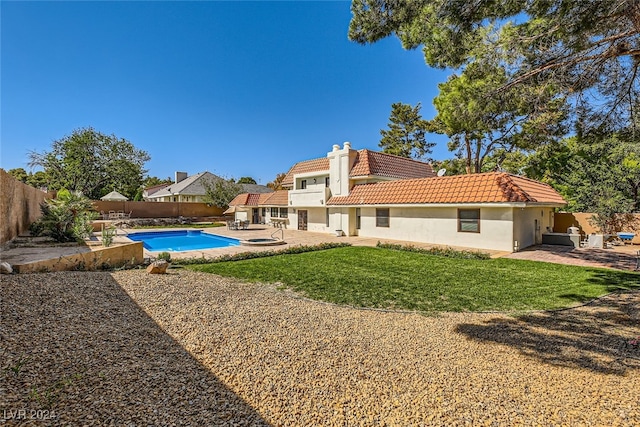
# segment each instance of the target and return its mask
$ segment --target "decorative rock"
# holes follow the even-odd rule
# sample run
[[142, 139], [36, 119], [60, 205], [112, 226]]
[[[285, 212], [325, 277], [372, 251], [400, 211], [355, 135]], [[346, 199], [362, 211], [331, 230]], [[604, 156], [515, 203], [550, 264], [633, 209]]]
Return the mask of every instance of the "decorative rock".
[[146, 269], [147, 273], [152, 274], [165, 274], [169, 264], [167, 261], [163, 260], [157, 260], [150, 264]]
[[12, 274], [13, 272], [13, 270], [11, 266], [8, 262], [1, 262], [0, 265], [0, 274]]

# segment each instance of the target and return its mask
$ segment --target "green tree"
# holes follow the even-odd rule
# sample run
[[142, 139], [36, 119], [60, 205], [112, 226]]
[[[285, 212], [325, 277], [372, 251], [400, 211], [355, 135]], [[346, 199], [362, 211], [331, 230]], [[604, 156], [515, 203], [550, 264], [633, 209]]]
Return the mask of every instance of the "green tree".
[[634, 138], [630, 138], [624, 133], [610, 133], [599, 135], [591, 134], [586, 137], [573, 136], [539, 151], [530, 158], [528, 175], [543, 180], [554, 186], [568, 202], [567, 209], [571, 211], [591, 212], [596, 214], [595, 220], [604, 232], [614, 231], [620, 215], [640, 211], [640, 142]]
[[27, 181], [28, 175], [24, 168], [15, 168], [7, 171], [7, 173], [17, 180], [21, 182], [26, 183]]
[[51, 189], [57, 189], [66, 188], [77, 192], [81, 192], [91, 199], [97, 199], [111, 191], [115, 190], [132, 199], [142, 183], [142, 178], [145, 172], [144, 165], [150, 158], [146, 152], [138, 149], [130, 142], [114, 135], [105, 135], [89, 127], [75, 130], [71, 134], [53, 142], [50, 151], [45, 151], [40, 153], [33, 151], [29, 153], [30, 161], [30, 166], [41, 166], [48, 177]]
[[26, 183], [36, 188], [41, 188], [48, 187], [48, 178], [45, 172], [41, 171], [37, 171], [34, 173], [29, 173]]
[[165, 179], [161, 179], [157, 177], [153, 176], [154, 177], [148, 176], [144, 178], [142, 185], [143, 188], [147, 188], [163, 184], [170, 184], [174, 182], [169, 176]]
[[430, 143], [426, 141], [426, 135], [428, 127], [428, 122], [422, 118], [420, 113], [421, 105], [419, 102], [414, 108], [409, 104], [397, 103], [393, 103], [388, 125], [389, 129], [380, 131], [382, 138], [379, 145], [383, 150], [383, 152], [409, 158], [423, 158], [427, 155], [430, 154], [435, 143]]
[[229, 204], [235, 197], [243, 192], [243, 188], [241, 184], [236, 183], [234, 179], [216, 179], [209, 182], [203, 182], [205, 189], [205, 195], [202, 200], [209, 205], [223, 208], [227, 208]]
[[496, 92], [507, 80], [507, 74], [503, 66], [474, 63], [469, 65], [460, 75], [453, 74], [445, 83], [438, 84], [440, 92], [433, 101], [437, 111], [436, 117], [428, 123], [430, 131], [447, 135], [450, 139], [448, 146], [449, 150], [455, 152], [457, 158], [466, 159], [466, 173], [479, 173], [485, 171], [485, 162], [489, 159], [496, 161], [495, 168], [500, 169], [500, 161], [519, 152], [529, 152], [564, 135], [566, 130], [563, 124], [566, 116], [565, 100], [546, 87], [526, 85], [520, 85], [501, 92]]
[[251, 177], [242, 177], [237, 180], [238, 185], [239, 184], [257, 184], [256, 180]]
[[628, 116], [635, 113], [625, 107], [638, 99], [638, 59], [640, 55], [640, 10], [637, 0], [620, 0], [470, 1], [432, 0], [397, 1], [393, 0], [352, 0], [351, 10], [353, 15], [349, 29], [349, 38], [359, 43], [372, 43], [395, 34], [407, 50], [422, 46], [426, 63], [432, 67], [461, 69], [474, 62], [494, 63], [496, 59], [509, 66], [509, 78], [504, 87], [526, 81], [535, 81], [537, 85], [551, 84], [554, 88], [568, 94], [580, 96], [582, 100], [593, 107], [602, 106], [597, 123], [610, 122], [606, 119], [617, 114], [620, 123], [628, 123]]
[[466, 163], [465, 159], [457, 158], [451, 158], [453, 159], [438, 160], [434, 160], [430, 163], [435, 171], [439, 171], [441, 169], [445, 169], [445, 175], [448, 176], [466, 174]]

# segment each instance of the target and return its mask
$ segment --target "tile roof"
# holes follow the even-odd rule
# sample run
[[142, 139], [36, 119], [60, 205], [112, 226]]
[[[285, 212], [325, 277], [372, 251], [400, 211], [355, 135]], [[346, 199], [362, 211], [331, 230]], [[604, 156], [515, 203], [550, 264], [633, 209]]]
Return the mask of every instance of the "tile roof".
[[279, 190], [279, 191], [268, 193], [243, 193], [235, 197], [229, 204], [229, 206], [288, 206], [288, 190]]
[[164, 184], [153, 185], [155, 186], [146, 187], [144, 190], [148, 196], [149, 195], [153, 194], [156, 192], [172, 184], [162, 183]]
[[526, 178], [505, 173], [489, 173], [401, 180], [355, 185], [348, 196], [332, 197], [327, 201], [327, 205], [391, 204], [427, 204], [450, 203], [495, 203], [514, 202], [547, 203], [562, 205], [567, 203], [556, 191], [546, 184]]
[[251, 194], [247, 193], [242, 193], [238, 195], [230, 202], [229, 201], [229, 206], [244, 206], [249, 205], [248, 200], [249, 202], [249, 196], [251, 196]]
[[[350, 173], [350, 177], [361, 177], [374, 176], [401, 179], [433, 177], [435, 174], [431, 165], [417, 160], [406, 158], [385, 153], [372, 151], [367, 149], [358, 150], [356, 159]], [[311, 172], [329, 171], [329, 158], [318, 158], [296, 163], [287, 173], [282, 182], [282, 186], [289, 187], [294, 185], [294, 175]]]
[[325, 157], [326, 158], [320, 158], [303, 161], [297, 163], [293, 165], [287, 173], [281, 184], [286, 187], [289, 186], [293, 186], [294, 182], [294, 175], [303, 173], [319, 171], [329, 171], [329, 158]]
[[367, 176], [376, 176], [400, 179], [421, 178], [432, 177], [436, 176], [431, 165], [427, 163], [412, 159], [375, 151], [364, 149], [358, 151], [357, 158], [350, 172], [350, 177]]
[[261, 194], [260, 197], [259, 204], [265, 206], [288, 206], [288, 190], [279, 190], [272, 193]]

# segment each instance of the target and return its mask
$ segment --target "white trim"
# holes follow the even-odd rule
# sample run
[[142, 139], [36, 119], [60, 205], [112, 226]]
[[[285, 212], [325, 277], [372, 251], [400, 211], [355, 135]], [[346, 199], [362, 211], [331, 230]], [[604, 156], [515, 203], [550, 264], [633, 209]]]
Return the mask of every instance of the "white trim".
[[329, 170], [322, 170], [318, 171], [314, 171], [310, 172], [298, 173], [294, 174], [293, 178], [294, 180], [294, 184], [297, 179], [313, 177], [326, 176], [324, 175], [328, 176], [330, 175]]

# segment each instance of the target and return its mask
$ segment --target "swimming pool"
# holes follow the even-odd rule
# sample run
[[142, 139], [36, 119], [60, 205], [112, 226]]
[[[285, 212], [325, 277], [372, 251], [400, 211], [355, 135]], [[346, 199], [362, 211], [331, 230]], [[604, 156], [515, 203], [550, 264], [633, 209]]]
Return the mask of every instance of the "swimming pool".
[[150, 251], [159, 251], [176, 252], [203, 249], [209, 249], [236, 246], [240, 244], [239, 240], [202, 232], [201, 230], [181, 230], [177, 231], [143, 232], [128, 234], [128, 238], [134, 241], [142, 241], [144, 248]]

